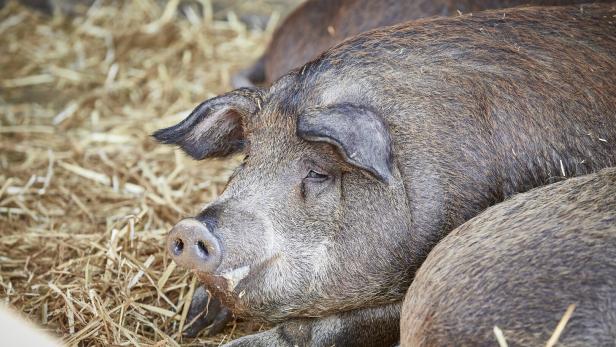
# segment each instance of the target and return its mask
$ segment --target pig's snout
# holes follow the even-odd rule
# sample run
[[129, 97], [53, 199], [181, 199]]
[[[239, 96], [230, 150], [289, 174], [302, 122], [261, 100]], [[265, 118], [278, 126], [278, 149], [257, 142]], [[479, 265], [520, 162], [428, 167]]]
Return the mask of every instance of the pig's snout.
[[179, 265], [188, 269], [203, 272], [210, 273], [216, 270], [221, 261], [222, 255], [221, 247], [219, 241], [211, 232], [206, 225], [195, 219], [184, 219], [174, 226], [167, 237], [167, 248], [173, 260]]

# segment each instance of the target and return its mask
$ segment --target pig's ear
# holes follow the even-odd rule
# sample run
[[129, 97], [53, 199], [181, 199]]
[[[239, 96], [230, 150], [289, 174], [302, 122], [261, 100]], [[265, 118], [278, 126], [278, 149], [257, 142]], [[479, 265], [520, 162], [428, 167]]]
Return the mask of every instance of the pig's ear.
[[384, 122], [375, 112], [363, 107], [345, 103], [326, 107], [315, 108], [308, 110], [299, 116], [297, 126], [297, 135], [306, 140], [330, 143], [335, 146], [346, 161], [368, 172], [385, 183], [389, 183], [392, 178], [392, 157], [391, 140], [388, 128]]
[[192, 157], [198, 160], [210, 157], [221, 157], [243, 150], [245, 139], [243, 125], [246, 117], [257, 112], [261, 104], [261, 93], [259, 89], [241, 88], [203, 102], [194, 109], [186, 119], [173, 126], [156, 131], [152, 136], [161, 143], [177, 145]]

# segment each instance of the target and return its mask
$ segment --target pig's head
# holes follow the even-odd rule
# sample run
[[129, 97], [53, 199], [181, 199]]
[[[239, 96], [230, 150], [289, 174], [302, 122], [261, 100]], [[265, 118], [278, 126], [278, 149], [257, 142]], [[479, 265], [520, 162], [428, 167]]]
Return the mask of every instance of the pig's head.
[[201, 211], [197, 216], [180, 221], [168, 234], [167, 247], [176, 263], [195, 272], [211, 291], [230, 307], [236, 314], [275, 321], [294, 316], [318, 316], [333, 312], [401, 300], [408, 285], [410, 266], [408, 262], [410, 221], [407, 197], [394, 154], [391, 130], [378, 112], [368, 106], [350, 102], [320, 104], [314, 97], [302, 96], [298, 91], [239, 89], [201, 103], [185, 120], [174, 126], [155, 132], [155, 138], [164, 143], [177, 145], [195, 159], [226, 156], [240, 151], [245, 154], [244, 162], [235, 170], [221, 196]]

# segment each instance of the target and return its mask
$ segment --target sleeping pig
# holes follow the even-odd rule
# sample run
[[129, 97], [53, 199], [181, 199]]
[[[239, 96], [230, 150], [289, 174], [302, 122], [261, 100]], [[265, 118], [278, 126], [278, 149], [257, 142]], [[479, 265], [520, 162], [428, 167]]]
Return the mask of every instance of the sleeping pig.
[[[176, 263], [195, 272], [210, 291], [237, 315], [280, 324], [274, 329], [233, 341], [232, 346], [355, 345], [389, 345], [398, 341], [400, 306], [411, 280], [431, 248], [452, 229], [508, 196], [567, 177], [590, 173], [616, 163], [616, 9], [612, 4], [562, 7], [530, 7], [419, 21], [381, 29], [357, 36], [322, 54], [319, 58], [282, 77], [268, 89], [242, 88], [205, 101], [180, 123], [154, 133], [159, 142], [176, 145], [197, 160], [244, 152], [245, 160], [233, 173], [223, 193], [196, 216], [179, 221], [168, 234], [168, 250]], [[216, 310], [208, 310], [208, 315], [217, 318]]]
[[616, 167], [598, 173], [570, 179], [518, 195], [485, 211], [456, 229], [436, 245], [420, 268], [408, 292], [402, 309], [401, 332], [401, 346], [497, 346], [493, 328], [499, 326], [509, 346], [544, 346], [550, 338], [565, 310], [571, 305], [575, 305], [573, 313], [559, 338], [559, 344], [563, 346], [613, 346], [616, 342]]
[[300, 66], [317, 57], [320, 53], [350, 37], [375, 28], [392, 25], [411, 20], [433, 16], [447, 16], [490, 9], [505, 8], [522, 5], [564, 5], [590, 2], [586, 0], [378, 0], [307, 0], [292, 12], [275, 31], [265, 53], [250, 67], [240, 72], [231, 79], [234, 87], [249, 87], [259, 84], [268, 85], [292, 69]]

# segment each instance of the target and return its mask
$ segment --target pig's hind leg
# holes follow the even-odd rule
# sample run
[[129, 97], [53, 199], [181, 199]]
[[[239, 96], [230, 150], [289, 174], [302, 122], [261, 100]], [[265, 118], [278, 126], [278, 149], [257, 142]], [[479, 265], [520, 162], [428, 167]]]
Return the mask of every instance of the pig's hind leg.
[[390, 347], [398, 344], [399, 336], [400, 302], [384, 306], [350, 311], [322, 318], [306, 319], [296, 319], [285, 322], [268, 331], [242, 337], [227, 344], [223, 347], [265, 346], [269, 347], [298, 346], [383, 346]]

